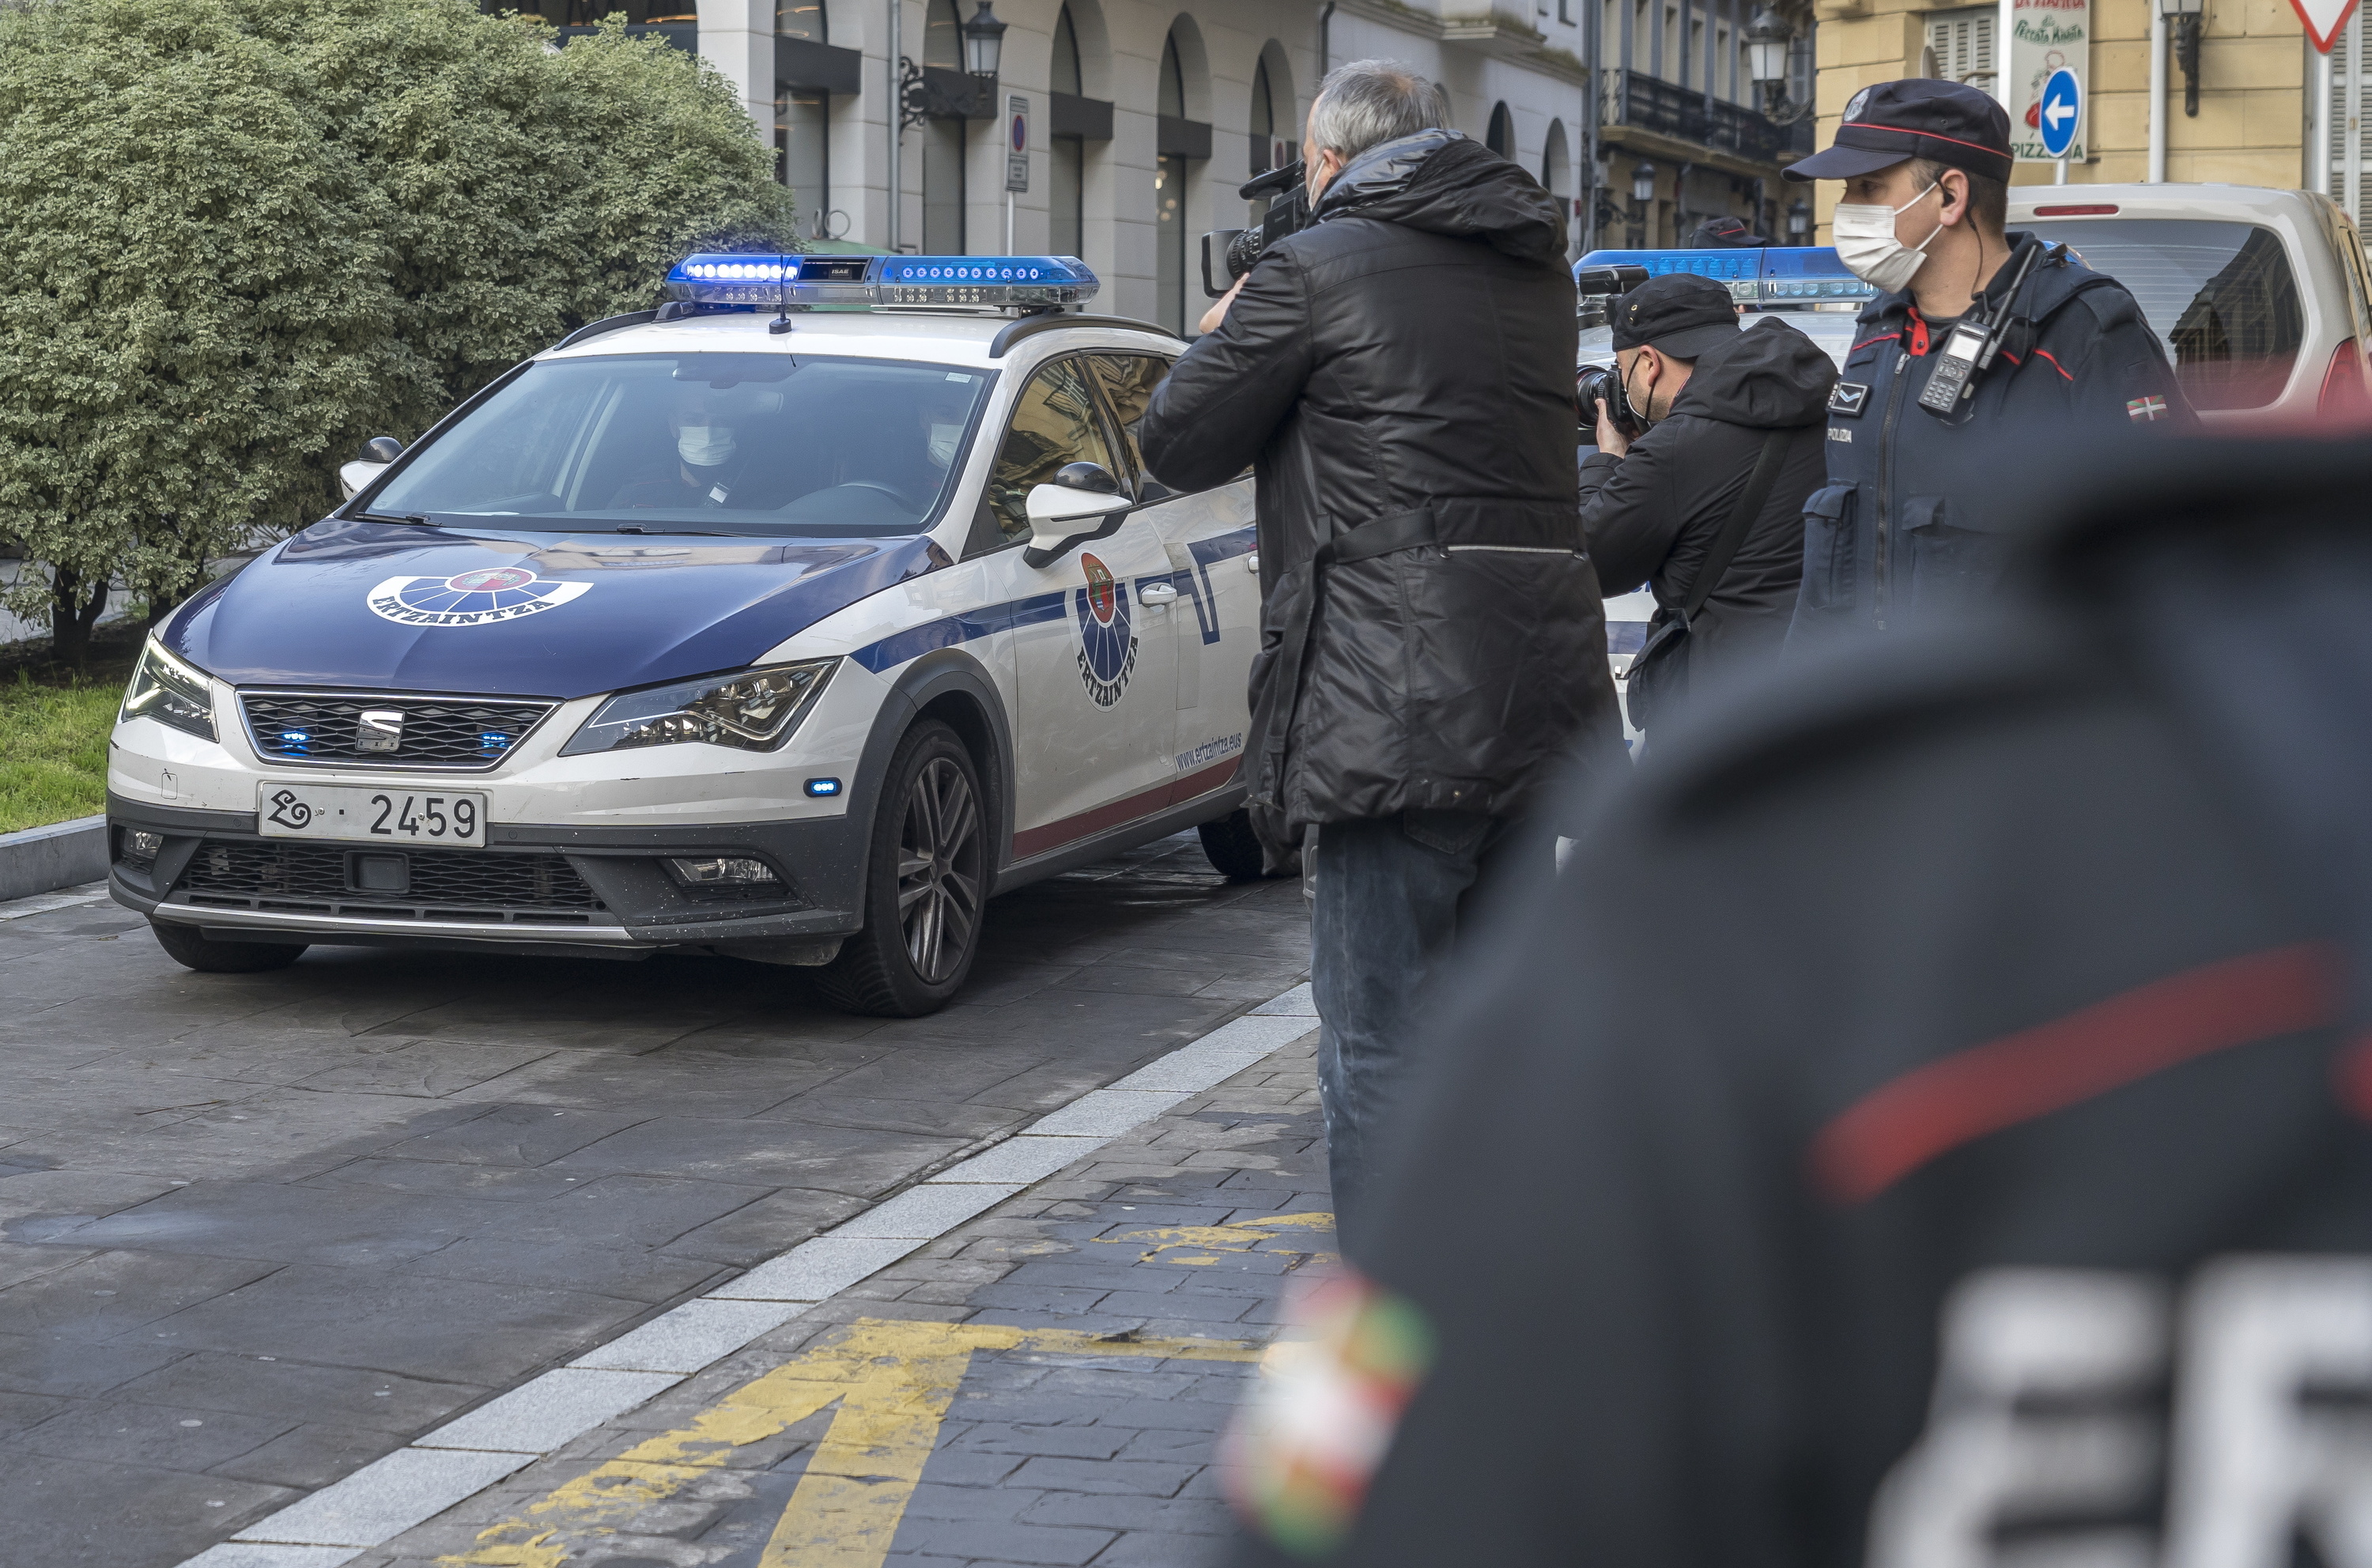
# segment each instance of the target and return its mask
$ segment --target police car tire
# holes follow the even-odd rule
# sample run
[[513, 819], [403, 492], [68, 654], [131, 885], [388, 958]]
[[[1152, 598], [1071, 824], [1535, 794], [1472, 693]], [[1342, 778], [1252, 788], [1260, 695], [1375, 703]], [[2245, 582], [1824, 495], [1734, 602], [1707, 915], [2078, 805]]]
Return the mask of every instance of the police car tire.
[[195, 928], [175, 923], [152, 922], [150, 925], [161, 948], [177, 962], [192, 970], [210, 973], [244, 973], [266, 971], [289, 967], [308, 949], [305, 944], [291, 944], [219, 941], [205, 937]]
[[[978, 950], [988, 878], [988, 826], [978, 772], [971, 754], [953, 729], [936, 720], [924, 720], [902, 737], [890, 762], [875, 817], [866, 872], [865, 927], [845, 942], [832, 963], [814, 971], [815, 985], [824, 1000], [841, 1010], [867, 1016], [919, 1016], [940, 1009], [964, 983]], [[927, 874], [933, 885], [914, 908], [940, 900], [942, 917], [962, 926], [950, 961], [943, 949], [936, 981], [919, 971], [909, 947], [909, 922], [901, 917], [901, 869], [916, 834], [939, 819], [941, 807], [969, 805], [968, 821], [938, 873]], [[929, 796], [918, 815], [918, 796]]]
[[1251, 826], [1248, 810], [1239, 807], [1227, 816], [1199, 824], [1197, 830], [1206, 857], [1214, 868], [1231, 881], [1245, 882], [1262, 879], [1267, 876], [1262, 848]]

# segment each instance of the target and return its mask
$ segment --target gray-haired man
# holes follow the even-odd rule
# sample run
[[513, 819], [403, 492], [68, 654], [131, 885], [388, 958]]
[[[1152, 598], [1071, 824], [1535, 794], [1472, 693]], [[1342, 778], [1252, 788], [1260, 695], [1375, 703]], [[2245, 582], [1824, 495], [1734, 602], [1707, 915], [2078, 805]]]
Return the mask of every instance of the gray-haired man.
[[1271, 248], [1217, 309], [1152, 401], [1139, 433], [1149, 468], [1174, 490], [1213, 487], [1257, 463], [1263, 643], [1252, 668], [1246, 765], [1253, 822], [1275, 865], [1319, 823], [1312, 970], [1322, 1029], [1320, 1075], [1337, 1213], [1356, 1216], [1379, 1151], [1371, 1141], [1405, 1077], [1408, 1025], [1458, 935], [1465, 902], [1537, 791], [1577, 748], [1621, 756], [1599, 590], [1577, 523], [1573, 380], [1576, 333], [1563, 205], [1513, 164], [1442, 125], [1443, 102], [1428, 80], [1395, 62], [1360, 61], [1330, 74], [1311, 109], [1303, 156], [1315, 221]]

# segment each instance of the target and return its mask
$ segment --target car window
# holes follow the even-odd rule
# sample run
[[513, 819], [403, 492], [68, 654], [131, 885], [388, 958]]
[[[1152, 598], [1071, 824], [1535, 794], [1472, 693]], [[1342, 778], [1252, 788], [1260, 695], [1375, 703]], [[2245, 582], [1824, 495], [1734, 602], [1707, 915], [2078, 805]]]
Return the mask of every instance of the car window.
[[756, 352], [572, 357], [536, 363], [418, 452], [367, 504], [373, 513], [446, 519], [499, 517], [513, 528], [817, 537], [909, 535], [930, 526], [950, 489], [992, 374], [936, 365]]
[[2203, 409], [2257, 408], [2274, 401], [2287, 385], [2304, 343], [2304, 315], [2298, 285], [2279, 234], [2271, 229], [2243, 223], [2185, 219], [2041, 219], [2029, 226], [2044, 239], [2068, 243], [2089, 268], [2118, 279], [2132, 292], [2169, 352], [2179, 381], [2193, 406]]
[[1016, 400], [1009, 424], [989, 478], [985, 503], [1000, 534], [1007, 541], [1028, 539], [1031, 531], [1026, 507], [1028, 493], [1038, 484], [1051, 482], [1056, 471], [1068, 462], [1095, 462], [1118, 477], [1122, 471], [1109, 445], [1082, 358], [1057, 359], [1040, 369]]
[[1143, 472], [1143, 459], [1138, 445], [1137, 429], [1155, 392], [1169, 372], [1171, 362], [1163, 356], [1139, 354], [1097, 354], [1087, 357], [1120, 426], [1122, 441], [1133, 470]]

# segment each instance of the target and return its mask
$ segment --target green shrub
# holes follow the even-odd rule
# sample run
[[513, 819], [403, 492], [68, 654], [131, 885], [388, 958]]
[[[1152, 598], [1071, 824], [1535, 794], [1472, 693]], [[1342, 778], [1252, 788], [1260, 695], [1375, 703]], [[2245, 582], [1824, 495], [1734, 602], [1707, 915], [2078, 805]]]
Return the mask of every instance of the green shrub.
[[687, 246], [727, 235], [786, 247], [795, 208], [732, 86], [697, 58], [611, 27], [555, 52], [541, 22], [483, 16], [464, 0], [35, 0], [0, 10], [0, 531], [36, 563], [11, 597], [20, 614], [51, 614], [61, 656], [78, 663], [98, 586], [113, 577], [157, 609], [194, 588], [205, 563], [255, 536], [301, 527], [336, 502], [334, 467], [371, 434], [415, 435], [452, 403], [583, 321], [657, 303], [664, 267]]

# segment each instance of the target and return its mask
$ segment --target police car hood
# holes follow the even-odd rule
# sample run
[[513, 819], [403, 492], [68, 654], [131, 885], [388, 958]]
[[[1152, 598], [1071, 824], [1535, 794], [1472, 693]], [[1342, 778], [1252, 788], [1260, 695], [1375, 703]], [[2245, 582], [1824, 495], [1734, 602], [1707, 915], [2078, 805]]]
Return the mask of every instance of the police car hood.
[[810, 540], [506, 533], [331, 519], [293, 537], [184, 605], [160, 634], [168, 648], [234, 685], [292, 685], [571, 698], [740, 668], [833, 611], [948, 561], [927, 538]]

